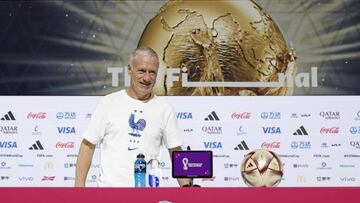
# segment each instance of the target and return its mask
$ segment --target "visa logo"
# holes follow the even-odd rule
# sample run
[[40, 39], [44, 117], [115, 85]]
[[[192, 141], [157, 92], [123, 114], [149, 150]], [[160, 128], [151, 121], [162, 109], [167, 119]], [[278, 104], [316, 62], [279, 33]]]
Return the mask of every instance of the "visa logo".
[[192, 113], [190, 112], [177, 112], [176, 116], [178, 120], [179, 119], [192, 119], [193, 117], [192, 118]]
[[280, 127], [262, 127], [264, 133], [267, 134], [280, 134], [281, 132]]
[[16, 142], [8, 141], [1, 141], [0, 144], [0, 148], [17, 148], [17, 143]]
[[207, 148], [222, 148], [222, 146], [221, 142], [203, 142], [206, 149]]
[[77, 133], [75, 131], [75, 127], [57, 127], [59, 133], [62, 134], [73, 134]]

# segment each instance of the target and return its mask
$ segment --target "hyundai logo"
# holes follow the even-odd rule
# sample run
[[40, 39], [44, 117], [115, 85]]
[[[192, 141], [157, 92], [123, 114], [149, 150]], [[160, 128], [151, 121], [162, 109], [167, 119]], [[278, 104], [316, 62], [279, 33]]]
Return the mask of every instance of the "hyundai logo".
[[261, 115], [262, 120], [263, 119], [267, 119], [268, 117], [268, 113], [266, 112], [262, 112]]
[[350, 127], [350, 133], [352, 134], [356, 134], [358, 131], [357, 127]]
[[298, 148], [298, 144], [299, 146], [298, 142], [291, 142], [291, 147], [294, 149]]

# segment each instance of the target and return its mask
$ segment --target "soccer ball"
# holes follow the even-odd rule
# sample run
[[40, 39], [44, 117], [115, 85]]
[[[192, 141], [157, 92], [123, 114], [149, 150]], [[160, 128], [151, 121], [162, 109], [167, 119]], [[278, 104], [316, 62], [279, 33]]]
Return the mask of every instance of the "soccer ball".
[[242, 177], [244, 181], [248, 186], [261, 187], [270, 187], [277, 186], [280, 182], [282, 178], [283, 174], [283, 166], [278, 156], [274, 152], [262, 149], [258, 149], [251, 152], [246, 155], [241, 165], [241, 171]]

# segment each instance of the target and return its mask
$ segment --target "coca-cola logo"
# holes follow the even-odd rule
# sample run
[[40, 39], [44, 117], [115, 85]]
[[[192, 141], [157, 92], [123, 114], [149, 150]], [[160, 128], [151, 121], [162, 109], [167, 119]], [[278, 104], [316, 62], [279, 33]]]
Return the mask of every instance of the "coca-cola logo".
[[321, 134], [337, 134], [339, 133], [339, 129], [341, 128], [337, 127], [332, 127], [330, 128], [322, 127], [320, 131]]
[[261, 146], [261, 148], [269, 149], [270, 148], [280, 148], [280, 142], [273, 142], [271, 143], [263, 142]]
[[76, 142], [70, 142], [70, 141], [65, 143], [59, 142], [56, 144], [56, 148], [74, 148], [74, 143]]
[[36, 113], [30, 112], [27, 116], [28, 119], [45, 119], [46, 117], [46, 113], [44, 112], [40, 112]]
[[250, 119], [251, 114], [250, 112], [236, 113], [236, 112], [232, 114], [231, 117], [233, 119]]

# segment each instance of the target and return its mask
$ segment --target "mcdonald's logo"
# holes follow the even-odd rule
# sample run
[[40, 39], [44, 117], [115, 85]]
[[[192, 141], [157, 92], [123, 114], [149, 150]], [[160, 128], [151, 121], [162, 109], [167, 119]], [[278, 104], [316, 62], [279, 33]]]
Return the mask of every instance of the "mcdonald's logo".
[[54, 169], [53, 162], [45, 162], [44, 165], [44, 169], [46, 170], [50, 170]]
[[306, 179], [304, 175], [298, 175], [296, 180], [298, 184], [299, 183], [306, 183]]

